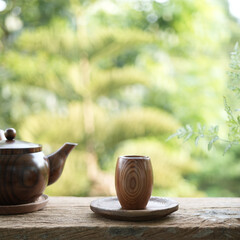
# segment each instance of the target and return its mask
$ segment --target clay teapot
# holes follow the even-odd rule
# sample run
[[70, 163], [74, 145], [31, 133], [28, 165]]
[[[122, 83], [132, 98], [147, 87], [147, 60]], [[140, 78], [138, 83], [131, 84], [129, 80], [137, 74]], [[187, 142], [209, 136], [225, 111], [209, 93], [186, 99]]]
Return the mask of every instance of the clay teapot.
[[71, 150], [78, 144], [72, 143], [65, 143], [59, 150], [52, 154], [47, 156], [44, 156], [41, 145], [15, 140], [16, 132], [12, 127], [4, 131], [0, 130], [0, 205], [10, 205], [30, 203], [35, 201], [40, 197], [47, 186], [53, 183], [61, 176], [66, 159]]

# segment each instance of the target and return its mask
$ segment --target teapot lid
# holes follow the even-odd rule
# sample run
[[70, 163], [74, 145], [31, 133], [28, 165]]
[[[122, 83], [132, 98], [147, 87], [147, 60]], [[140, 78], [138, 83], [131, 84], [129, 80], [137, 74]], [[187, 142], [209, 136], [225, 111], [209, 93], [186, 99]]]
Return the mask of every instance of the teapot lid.
[[0, 140], [0, 155], [14, 155], [18, 154], [31, 153], [38, 152], [42, 151], [42, 146], [38, 144], [31, 143], [23, 141], [15, 140], [16, 134], [16, 130], [12, 128], [9, 128], [5, 130], [4, 134], [6, 139], [1, 140], [1, 137]]

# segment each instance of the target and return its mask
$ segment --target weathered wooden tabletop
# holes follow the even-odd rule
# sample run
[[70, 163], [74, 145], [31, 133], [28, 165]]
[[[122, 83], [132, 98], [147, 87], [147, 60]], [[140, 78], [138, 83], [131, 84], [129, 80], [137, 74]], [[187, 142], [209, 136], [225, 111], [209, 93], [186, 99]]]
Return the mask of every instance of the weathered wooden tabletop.
[[10, 216], [0, 216], [0, 240], [23, 239], [23, 240], [48, 239], [54, 240], [61, 239], [66, 240], [79, 239], [83, 240], [98, 239], [123, 239], [176, 240], [184, 239], [188, 240], [193, 239], [199, 240], [200, 239], [214, 239], [218, 240], [225, 239], [240, 239], [240, 198], [176, 198], [180, 205], [178, 211], [160, 220], [145, 222], [129, 222], [110, 220], [97, 215], [90, 210], [89, 206], [90, 202], [96, 198], [58, 197], [50, 197], [49, 202], [46, 208], [37, 212], [19, 215]]

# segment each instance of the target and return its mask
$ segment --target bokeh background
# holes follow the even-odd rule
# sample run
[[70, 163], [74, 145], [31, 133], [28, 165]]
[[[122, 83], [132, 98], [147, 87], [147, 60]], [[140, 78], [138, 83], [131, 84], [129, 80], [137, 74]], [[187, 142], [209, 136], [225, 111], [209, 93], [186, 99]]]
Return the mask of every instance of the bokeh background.
[[19, 139], [36, 143], [41, 143], [46, 154], [56, 150], [65, 142], [76, 142], [79, 146], [69, 155], [62, 177], [53, 185], [47, 188], [46, 193], [50, 195], [68, 195], [79, 196], [114, 195], [114, 171], [118, 155], [135, 154], [151, 156], [154, 173], [154, 186], [153, 195], [189, 197], [206, 196], [240, 196], [240, 147], [235, 147], [223, 157], [224, 145], [218, 144], [209, 153], [203, 140], [196, 148], [192, 142], [185, 142], [175, 139], [166, 142], [167, 137], [175, 132], [179, 127], [188, 123], [195, 126], [199, 123], [208, 125], [219, 124], [223, 136], [226, 132], [225, 125], [226, 115], [223, 109], [223, 95], [228, 96], [227, 82], [228, 82], [229, 55], [240, 36], [239, 16], [240, 8], [238, 0], [203, 0], [199, 1], [187, 0], [97, 0], [93, 1], [87, 0], [0, 0], [0, 128], [15, 127]]

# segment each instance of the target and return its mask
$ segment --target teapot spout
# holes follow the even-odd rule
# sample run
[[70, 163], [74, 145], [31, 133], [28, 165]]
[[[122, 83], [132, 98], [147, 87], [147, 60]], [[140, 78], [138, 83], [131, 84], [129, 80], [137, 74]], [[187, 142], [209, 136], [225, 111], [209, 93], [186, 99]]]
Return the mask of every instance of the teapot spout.
[[60, 176], [61, 176], [65, 163], [66, 159], [69, 154], [73, 149], [73, 148], [77, 146], [77, 144], [75, 143], [65, 143], [59, 150], [54, 153], [47, 156], [48, 162], [49, 160], [50, 169], [48, 185], [50, 185], [56, 181], [57, 181]]

